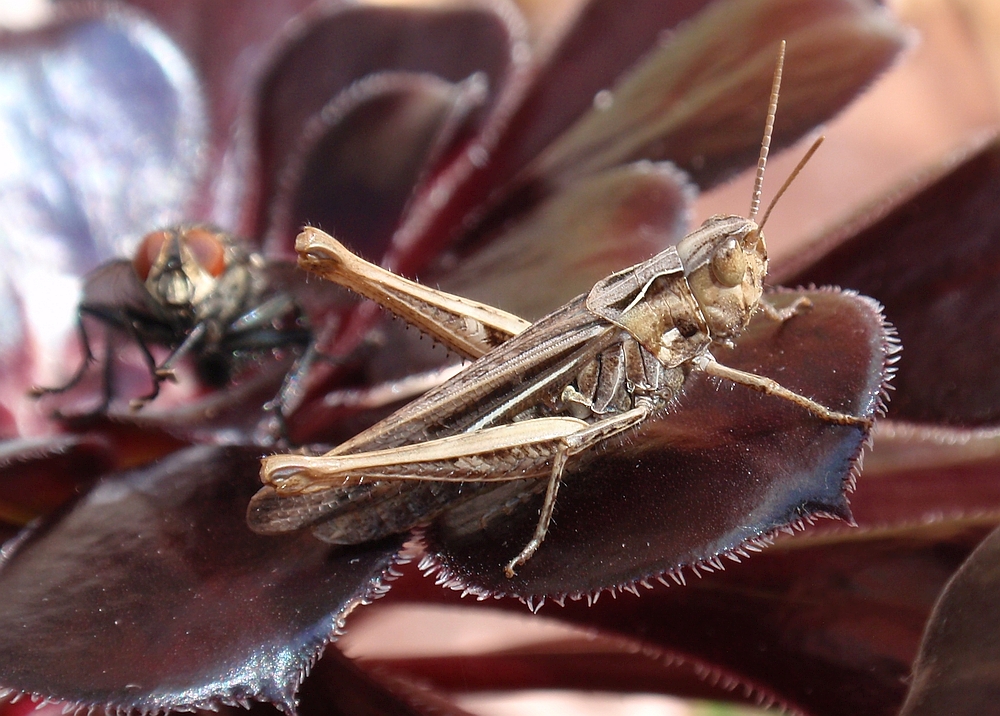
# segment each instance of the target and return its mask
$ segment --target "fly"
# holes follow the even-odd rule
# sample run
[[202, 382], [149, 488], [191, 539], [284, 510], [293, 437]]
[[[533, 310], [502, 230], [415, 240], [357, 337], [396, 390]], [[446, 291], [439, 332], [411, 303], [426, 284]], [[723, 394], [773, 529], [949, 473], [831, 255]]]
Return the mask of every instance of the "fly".
[[[222, 387], [230, 381], [238, 357], [279, 348], [297, 348], [301, 356], [273, 402], [280, 419], [286, 396], [313, 356], [312, 333], [304, 313], [290, 292], [276, 285], [272, 269], [260, 255], [245, 251], [229, 234], [202, 225], [174, 226], [149, 233], [141, 240], [132, 260], [122, 259], [103, 264], [86, 276], [78, 312], [78, 330], [85, 358], [73, 376], [62, 386], [32, 389], [33, 396], [62, 393], [78, 385], [96, 359], [85, 319], [92, 319], [106, 326], [102, 373], [102, 400], [90, 414], [106, 413], [113, 398], [115, 344], [112, 333], [123, 334], [137, 346], [149, 372], [152, 387], [148, 393], [130, 400], [131, 410], [138, 410], [158, 396], [163, 381], [176, 381], [175, 368], [184, 357], [192, 358], [200, 379], [211, 387]], [[166, 348], [168, 353], [161, 362], [154, 355], [152, 347]]]

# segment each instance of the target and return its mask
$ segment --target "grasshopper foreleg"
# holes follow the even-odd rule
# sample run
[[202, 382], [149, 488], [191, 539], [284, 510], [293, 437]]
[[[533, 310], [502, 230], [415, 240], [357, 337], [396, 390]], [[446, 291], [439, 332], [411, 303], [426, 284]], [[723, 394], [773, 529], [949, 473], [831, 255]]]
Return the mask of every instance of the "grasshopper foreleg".
[[693, 361], [694, 367], [711, 376], [718, 377], [763, 393], [781, 398], [799, 406], [825, 421], [842, 425], [853, 425], [868, 427], [871, 423], [871, 419], [852, 415], [832, 410], [815, 401], [788, 389], [772, 379], [736, 369], [721, 364], [710, 354], [706, 353]]

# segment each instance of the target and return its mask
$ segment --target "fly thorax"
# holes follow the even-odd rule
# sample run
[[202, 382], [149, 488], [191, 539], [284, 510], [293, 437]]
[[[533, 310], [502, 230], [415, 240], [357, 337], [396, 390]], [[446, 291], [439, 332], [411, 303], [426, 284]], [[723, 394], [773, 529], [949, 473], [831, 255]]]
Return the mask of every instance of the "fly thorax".
[[763, 236], [753, 221], [737, 216], [713, 216], [697, 231], [687, 236], [677, 247], [690, 290], [703, 315], [713, 340], [722, 341], [734, 339], [746, 327], [761, 298], [767, 267], [766, 249]]

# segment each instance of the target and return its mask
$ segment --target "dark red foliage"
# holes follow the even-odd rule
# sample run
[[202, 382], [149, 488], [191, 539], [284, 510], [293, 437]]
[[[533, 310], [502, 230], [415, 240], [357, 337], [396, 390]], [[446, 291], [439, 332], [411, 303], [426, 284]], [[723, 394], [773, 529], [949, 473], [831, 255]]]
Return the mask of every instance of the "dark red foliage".
[[[90, 421], [58, 420], [26, 399], [43, 355], [57, 354], [65, 376], [76, 364], [69, 306], [51, 309], [59, 287], [112, 257], [127, 256], [145, 232], [176, 221], [210, 221], [244, 236], [304, 308], [332, 361], [317, 363], [297, 398], [288, 426], [297, 440], [336, 443], [388, 413], [388, 382], [441, 364], [447, 358], [352, 299], [290, 269], [292, 237], [303, 222], [321, 225], [373, 261], [535, 320], [616, 271], [678, 242], [695, 193], [746, 167], [756, 158], [778, 39], [789, 45], [774, 144], [786, 146], [837, 112], [893, 60], [905, 35], [883, 8], [855, 0], [687, 0], [676, 2], [590, 0], [542, 55], [513, 3], [494, 0], [440, 8], [325, 3], [132, 0], [129, 6], [66, 2], [49, 28], [0, 36], [0, 82], [16, 101], [0, 104], [0, 137], [19, 159], [0, 198], [4, 247], [0, 342], [0, 506], [11, 527], [45, 516], [6, 547], [0, 567], [0, 687], [72, 704], [148, 711], [261, 701], [306, 713], [460, 713], [445, 692], [551, 686], [768, 700], [813, 714], [895, 713], [923, 630], [943, 586], [1000, 515], [994, 441], [998, 402], [995, 228], [1000, 149], [991, 143], [831, 235], [772, 274], [772, 282], [852, 288], [881, 302], [905, 345], [890, 421], [881, 421], [869, 469], [848, 502], [866, 430], [826, 424], [777, 399], [693, 376], [673, 410], [603, 450], [565, 481], [544, 547], [509, 581], [500, 568], [523, 545], [537, 518], [538, 495], [518, 482], [446, 512], [419, 533], [423, 541], [401, 552], [406, 535], [349, 548], [331, 548], [304, 534], [263, 538], [248, 531], [243, 518], [273, 426], [261, 407], [274, 393], [292, 356], [259, 356], [243, 380], [214, 393], [189, 382], [135, 415], [121, 409]], [[482, 595], [515, 595], [554, 618], [598, 630], [601, 647], [587, 653], [575, 643], [474, 657], [350, 662], [331, 644], [346, 615], [392, 585], [393, 567], [417, 555], [451, 584]], [[893, 345], [876, 303], [848, 292], [810, 290], [814, 307], [779, 325], [759, 317], [734, 350], [718, 349], [719, 361], [773, 378], [834, 408], [871, 416], [879, 409]], [[989, 677], [955, 680], [992, 660], [993, 551], [987, 541], [949, 586], [924, 640], [908, 709], [970, 709], [994, 688]], [[455, 603], [458, 597], [410, 571], [387, 600]], [[818, 517], [838, 517], [758, 554], [760, 547]], [[483, 506], [503, 505], [502, 518], [480, 526]], [[304, 671], [327, 650], [299, 691]], [[517, 599], [496, 604], [523, 611]]]

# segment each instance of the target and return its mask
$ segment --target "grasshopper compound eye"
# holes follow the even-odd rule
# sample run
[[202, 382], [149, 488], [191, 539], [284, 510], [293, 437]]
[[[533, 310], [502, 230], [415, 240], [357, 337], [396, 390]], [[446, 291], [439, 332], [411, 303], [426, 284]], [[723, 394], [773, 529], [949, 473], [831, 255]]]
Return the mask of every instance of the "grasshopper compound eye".
[[710, 265], [713, 276], [723, 286], [730, 288], [740, 285], [743, 281], [746, 273], [747, 265], [746, 257], [742, 248], [734, 238], [729, 238], [716, 249], [712, 257]]

